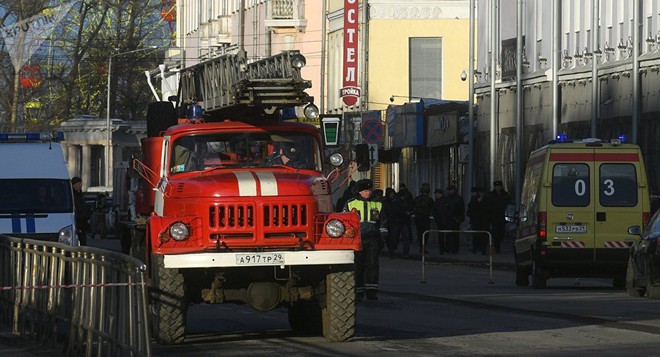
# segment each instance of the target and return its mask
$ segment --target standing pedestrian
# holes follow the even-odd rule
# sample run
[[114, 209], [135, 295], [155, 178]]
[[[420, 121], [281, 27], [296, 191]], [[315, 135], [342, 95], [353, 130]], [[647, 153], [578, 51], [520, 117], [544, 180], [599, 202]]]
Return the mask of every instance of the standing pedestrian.
[[[446, 229], [442, 222], [442, 210], [443, 212], [442, 206], [443, 190], [439, 189], [434, 189], [434, 198], [431, 213], [435, 222], [437, 230], [441, 230]], [[445, 247], [446, 237], [444, 233], [438, 233], [439, 254], [441, 255], [445, 252]]]
[[89, 223], [88, 222], [91, 216], [89, 210], [85, 205], [82, 190], [82, 182], [81, 178], [76, 176], [71, 179], [72, 189], [73, 187], [74, 205], [74, 210], [76, 229], [76, 234], [80, 245], [87, 245], [87, 235], [90, 229]]
[[[460, 230], [460, 225], [464, 219], [465, 209], [462, 197], [456, 193], [456, 187], [453, 185], [449, 185], [446, 190], [445, 194], [441, 200], [441, 222], [444, 227], [443, 229], [455, 231]], [[459, 233], [457, 232], [446, 233], [445, 251], [451, 254], [456, 254], [459, 250]]]
[[501, 243], [504, 237], [505, 233], [506, 222], [505, 218], [506, 206], [511, 203], [511, 199], [509, 193], [504, 190], [503, 182], [499, 180], [493, 182], [494, 187], [489, 196], [489, 203], [491, 215], [491, 233], [495, 252], [499, 253], [501, 248]]
[[343, 195], [338, 199], [335, 207], [335, 211], [338, 212], [342, 212], [344, 209], [347, 202], [351, 199], [355, 198], [357, 195], [357, 185], [356, 181], [351, 181], [348, 186], [343, 193]]
[[[473, 195], [468, 205], [466, 216], [468, 216], [470, 220], [470, 229], [480, 231], [489, 231], [490, 223], [489, 209], [486, 194], [486, 189], [482, 187], [472, 187], [472, 193]], [[472, 252], [476, 254], [478, 250], [484, 255], [487, 253], [488, 241], [486, 233], [472, 233]]]
[[388, 232], [388, 252], [392, 258], [400, 241], [403, 245], [403, 252], [404, 258], [408, 258], [409, 256], [411, 238], [410, 231], [410, 218], [406, 209], [404, 201], [399, 193], [395, 193], [388, 209], [388, 221], [392, 230]]
[[409, 221], [407, 225], [408, 229], [408, 236], [412, 238], [412, 228], [411, 217], [413, 213], [414, 209], [414, 199], [413, 194], [409, 191], [404, 183], [399, 184], [399, 191], [398, 193], [403, 201], [407, 212]]
[[420, 190], [420, 194], [414, 200], [414, 209], [415, 223], [420, 254], [428, 254], [428, 251], [422, 248], [425, 247], [425, 242], [423, 242], [424, 232], [430, 229], [430, 217], [433, 204], [433, 199], [429, 196], [430, 192], [430, 185], [427, 183], [422, 183]]
[[355, 210], [358, 214], [360, 218], [360, 229], [362, 245], [362, 250], [356, 253], [355, 261], [356, 283], [356, 296], [359, 301], [365, 293], [368, 300], [377, 300], [378, 285], [379, 279], [379, 255], [381, 247], [381, 233], [385, 232], [387, 226], [386, 217], [381, 215], [382, 207], [382, 203], [372, 200], [373, 182], [369, 179], [358, 180], [357, 186], [358, 196], [346, 203], [345, 211], [348, 212]]

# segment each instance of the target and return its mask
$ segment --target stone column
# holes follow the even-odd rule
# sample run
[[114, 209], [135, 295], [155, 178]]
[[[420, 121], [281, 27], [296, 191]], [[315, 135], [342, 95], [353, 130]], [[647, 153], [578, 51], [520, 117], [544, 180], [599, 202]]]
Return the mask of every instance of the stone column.
[[71, 177], [78, 176], [79, 174], [79, 166], [78, 153], [79, 147], [78, 145], [68, 144], [67, 147], [66, 153], [69, 173]]
[[81, 177], [83, 185], [82, 188], [83, 191], [86, 191], [90, 184], [91, 174], [91, 167], [92, 161], [91, 150], [91, 146], [85, 143], [82, 147], [82, 153], [80, 161], [81, 167]]

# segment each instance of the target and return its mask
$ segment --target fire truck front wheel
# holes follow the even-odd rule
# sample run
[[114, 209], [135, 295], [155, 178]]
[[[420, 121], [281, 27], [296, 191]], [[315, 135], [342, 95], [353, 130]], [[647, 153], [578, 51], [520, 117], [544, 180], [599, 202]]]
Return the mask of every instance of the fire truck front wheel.
[[326, 287], [325, 306], [322, 310], [323, 335], [327, 340], [335, 342], [345, 341], [354, 336], [356, 320], [355, 293], [355, 283], [354, 272], [350, 271], [338, 272], [328, 274], [326, 278]]
[[184, 276], [176, 269], [169, 269], [164, 267], [164, 257], [161, 255], [152, 255], [152, 282], [151, 286], [152, 308], [152, 319], [153, 335], [157, 342], [161, 344], [178, 344], [183, 342], [185, 335], [185, 327], [187, 306], [185, 296]]

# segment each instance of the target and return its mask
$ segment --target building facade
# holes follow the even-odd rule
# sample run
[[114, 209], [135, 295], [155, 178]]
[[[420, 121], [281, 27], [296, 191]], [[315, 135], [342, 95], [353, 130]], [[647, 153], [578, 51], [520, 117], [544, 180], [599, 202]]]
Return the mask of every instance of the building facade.
[[[656, 119], [660, 104], [657, 98], [660, 93], [659, 69], [660, 61], [660, 0], [572, 0], [538, 1], [525, 0], [523, 4], [522, 29], [523, 46], [522, 59], [522, 111], [523, 123], [522, 160], [526, 159], [530, 151], [541, 146], [559, 134], [574, 138], [596, 137], [607, 140], [621, 136], [640, 145], [645, 156], [652, 192], [657, 192], [659, 172], [656, 133], [660, 128]], [[475, 183], [485, 185], [490, 178], [502, 179], [511, 191], [514, 187], [514, 160], [518, 85], [516, 77], [517, 1], [485, 0], [477, 4], [477, 60], [475, 76], [475, 86], [477, 109], [475, 116]]]
[[[246, 49], [249, 60], [257, 60], [285, 50], [298, 49], [308, 59], [302, 75], [314, 84], [309, 91], [324, 114], [342, 117], [342, 132], [340, 146], [332, 149], [355, 159], [355, 145], [364, 142], [360, 129], [365, 115], [376, 115], [385, 127], [388, 106], [402, 106], [410, 102], [419, 102], [421, 98], [436, 100], [467, 100], [468, 84], [460, 75], [467, 69], [468, 49], [468, 0], [419, 0], [403, 2], [392, 0], [252, 0], [234, 1], [212, 0], [178, 0], [176, 6], [177, 16], [175, 41], [165, 65], [169, 68], [191, 66], [206, 58], [242, 48]], [[455, 182], [465, 163], [458, 160], [458, 146], [464, 141], [462, 137], [450, 142], [429, 144], [425, 135], [413, 143], [398, 144], [386, 129], [385, 135], [371, 144], [382, 150], [395, 148], [401, 155], [385, 164], [379, 164], [367, 172], [355, 172], [352, 178], [374, 177], [378, 188], [395, 187], [404, 182], [416, 193], [421, 182], [430, 182], [435, 189]], [[347, 103], [340, 94], [346, 85], [346, 53], [350, 50], [349, 59], [353, 59], [352, 85], [359, 93], [356, 101]], [[162, 91], [164, 99], [176, 93], [176, 71], [163, 74]], [[350, 39], [350, 49], [346, 45], [351, 31], [355, 31]], [[428, 129], [425, 120], [419, 130]], [[458, 117], [452, 119], [457, 125]]]

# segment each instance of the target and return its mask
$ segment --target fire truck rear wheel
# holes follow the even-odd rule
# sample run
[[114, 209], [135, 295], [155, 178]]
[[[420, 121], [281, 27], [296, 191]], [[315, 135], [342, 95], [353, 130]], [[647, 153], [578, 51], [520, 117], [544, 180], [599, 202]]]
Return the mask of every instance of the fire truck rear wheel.
[[323, 334], [327, 340], [335, 342], [345, 341], [354, 336], [356, 320], [355, 293], [355, 280], [353, 271], [339, 272], [328, 274], [326, 278], [326, 285], [325, 306], [322, 310]]
[[161, 344], [178, 344], [184, 342], [185, 332], [186, 312], [187, 308], [185, 297], [185, 288], [183, 275], [176, 269], [169, 269], [164, 267], [164, 260], [162, 255], [152, 255], [152, 284], [151, 288], [152, 306], [152, 319], [153, 335], [157, 342]]

